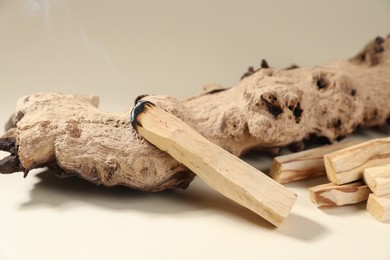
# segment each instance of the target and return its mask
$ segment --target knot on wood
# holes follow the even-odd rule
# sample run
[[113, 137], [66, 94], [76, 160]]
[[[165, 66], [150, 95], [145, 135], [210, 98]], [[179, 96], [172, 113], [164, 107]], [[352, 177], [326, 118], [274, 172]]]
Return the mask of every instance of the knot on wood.
[[107, 182], [111, 181], [112, 178], [115, 172], [118, 168], [119, 167], [119, 163], [117, 161], [114, 157], [110, 157], [104, 162], [103, 166], [104, 172], [104, 178]]
[[78, 122], [74, 120], [70, 120], [67, 122], [66, 129], [66, 130], [69, 136], [73, 138], [80, 138], [82, 131], [78, 126]]
[[261, 69], [266, 69], [270, 68], [269, 64], [268, 63], [265, 59], [262, 59], [260, 64], [260, 68], [255, 70], [253, 66], [248, 67], [248, 69], [243, 75], [240, 79], [242, 80], [243, 79], [250, 76], [256, 72]]
[[219, 130], [223, 133], [227, 133], [231, 136], [233, 137], [237, 136], [241, 136], [246, 129], [247, 131], [247, 124], [244, 116], [240, 109], [237, 107], [233, 107], [233, 108], [225, 112], [222, 117]]
[[283, 113], [283, 110], [278, 99], [275, 95], [271, 94], [270, 95], [266, 94], [264, 94], [260, 96], [262, 103], [268, 111], [271, 114], [276, 118], [281, 114]]
[[251, 67], [248, 67], [247, 71], [242, 75], [240, 79], [242, 80], [243, 79], [250, 76], [255, 73], [254, 67], [253, 66], [249, 66]]
[[293, 114], [295, 118], [296, 123], [298, 124], [300, 122], [303, 111], [303, 108], [302, 110], [301, 106], [299, 101], [296, 106], [295, 106], [293, 110]]
[[323, 91], [327, 90], [331, 87], [332, 83], [332, 82], [329, 78], [330, 76], [330, 78], [334, 75], [323, 71], [317, 71], [313, 73], [313, 83], [317, 88], [319, 91]]
[[383, 46], [385, 42], [384, 38], [380, 36], [377, 36], [373, 41], [366, 45], [364, 49], [353, 58], [350, 60], [352, 61], [359, 64], [365, 64], [369, 66], [374, 66], [379, 64], [381, 60], [381, 54], [386, 50]]

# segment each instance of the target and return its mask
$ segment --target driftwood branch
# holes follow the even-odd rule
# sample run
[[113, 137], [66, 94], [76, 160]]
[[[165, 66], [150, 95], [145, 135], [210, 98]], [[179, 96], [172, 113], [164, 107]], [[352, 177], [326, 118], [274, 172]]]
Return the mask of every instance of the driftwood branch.
[[[248, 72], [234, 88], [224, 89], [217, 86], [211, 87], [196, 96], [183, 100], [165, 96], [148, 96], [141, 98], [152, 102], [177, 116], [206, 138], [235, 155], [239, 156], [251, 149], [270, 149], [287, 146], [302, 147], [302, 141], [315, 138], [323, 142], [331, 142], [341, 139], [355, 130], [358, 126], [369, 127], [383, 124], [390, 115], [390, 107], [388, 103], [390, 93], [390, 37], [385, 38], [378, 37], [372, 41], [357, 55], [349, 60], [333, 61], [318, 67], [308, 68], [300, 68], [294, 67], [280, 70], [269, 67], [265, 62], [261, 68]], [[65, 95], [49, 93], [40, 93], [19, 99], [15, 113], [7, 126], [7, 131], [1, 139], [0, 149], [7, 151], [11, 154], [0, 161], [0, 172], [5, 173], [24, 171], [26, 175], [30, 169], [47, 166], [60, 170], [69, 175], [76, 175], [95, 183], [108, 186], [123, 185], [136, 189], [147, 191], [157, 191], [179, 187], [186, 188], [195, 175], [188, 169], [167, 154], [148, 143], [136, 133], [129, 122], [130, 111], [116, 114], [98, 111], [96, 98]]]

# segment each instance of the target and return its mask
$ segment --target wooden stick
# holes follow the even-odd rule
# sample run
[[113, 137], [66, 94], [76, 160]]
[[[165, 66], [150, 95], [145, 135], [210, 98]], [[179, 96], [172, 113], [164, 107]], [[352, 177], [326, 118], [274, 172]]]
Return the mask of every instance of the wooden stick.
[[362, 178], [364, 169], [369, 167], [378, 166], [390, 163], [390, 138], [380, 138], [359, 144], [334, 152], [324, 156], [324, 161], [328, 179], [332, 182], [339, 185], [357, 180]]
[[382, 166], [367, 168], [364, 171], [364, 180], [376, 196], [380, 196], [390, 194], [390, 165], [385, 165], [383, 166]]
[[148, 101], [143, 101], [138, 103], [132, 112], [131, 123], [140, 135], [160, 149], [167, 152], [174, 158], [185, 165], [205, 181], [210, 186], [227, 197], [249, 209], [261, 216], [276, 226], [280, 225], [288, 215], [296, 199], [296, 195], [258, 170], [216, 145], [209, 141], [175, 116], [156, 106], [152, 103]]
[[367, 211], [381, 222], [385, 222], [390, 221], [390, 195], [382, 196], [377, 196], [373, 194], [370, 194], [367, 204]]
[[362, 142], [362, 140], [345, 140], [345, 141], [338, 143], [304, 151], [276, 157], [273, 160], [270, 171], [270, 176], [278, 182], [282, 184], [288, 183], [299, 180], [310, 178], [317, 176], [325, 175], [326, 173], [324, 163], [323, 156], [332, 152], [351, 146]]
[[366, 185], [361, 181], [356, 182], [339, 186], [332, 183], [325, 184], [316, 186], [309, 188], [310, 196], [312, 202], [318, 206], [338, 206], [351, 204], [355, 204], [366, 200], [371, 192], [367, 185]]

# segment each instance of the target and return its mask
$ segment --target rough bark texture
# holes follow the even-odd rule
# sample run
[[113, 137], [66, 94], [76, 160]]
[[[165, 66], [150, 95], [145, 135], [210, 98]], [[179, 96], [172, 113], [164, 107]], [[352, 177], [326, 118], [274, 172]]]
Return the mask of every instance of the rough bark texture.
[[[217, 86], [209, 86], [199, 95], [183, 100], [165, 96], [148, 96], [140, 98], [149, 100], [176, 115], [204, 136], [235, 155], [239, 156], [251, 149], [271, 149], [287, 146], [301, 149], [303, 141], [313, 137], [320, 141], [331, 142], [338, 140], [351, 133], [359, 126], [368, 127], [384, 124], [390, 113], [390, 35], [385, 39], [378, 37], [367, 45], [361, 52], [350, 60], [330, 62], [322, 66], [310, 68], [300, 68], [296, 66], [280, 70], [271, 68], [264, 61], [258, 70], [252, 69], [245, 74], [237, 86], [227, 89]], [[27, 173], [30, 169], [47, 166], [58, 169], [65, 175], [76, 175], [95, 183], [108, 186], [121, 185], [145, 191], [157, 191], [179, 187], [186, 188], [195, 175], [165, 153], [151, 145], [136, 134], [129, 121], [130, 110], [124, 113], [114, 114], [101, 112], [97, 108], [97, 98], [47, 93], [39, 93], [19, 99], [16, 108], [16, 112], [6, 126], [7, 131], [0, 141], [0, 149], [12, 154], [0, 161], [0, 172], [5, 173], [20, 171]]]

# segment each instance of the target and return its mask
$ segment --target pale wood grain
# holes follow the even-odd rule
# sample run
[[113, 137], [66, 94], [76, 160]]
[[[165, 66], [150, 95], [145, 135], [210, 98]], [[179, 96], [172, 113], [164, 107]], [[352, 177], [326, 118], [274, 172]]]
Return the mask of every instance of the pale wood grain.
[[325, 155], [324, 159], [327, 176], [330, 181], [338, 185], [354, 181], [362, 178], [364, 169], [369, 167], [378, 166], [390, 163], [390, 138], [379, 138], [362, 143]]
[[367, 185], [362, 181], [351, 183], [343, 185], [337, 185], [330, 183], [325, 184], [316, 186], [309, 188], [310, 196], [312, 202], [318, 206], [339, 206], [351, 204], [355, 204], [366, 200], [371, 192]]
[[[211, 187], [236, 202], [251, 210], [264, 218], [276, 226], [281, 225], [284, 220], [288, 215], [296, 199], [296, 195], [258, 170], [206, 139], [174, 115], [148, 102], [139, 104], [134, 110], [132, 122], [137, 131], [147, 140], [162, 150], [167, 152], [174, 158], [185, 165], [199, 176]], [[138, 110], [142, 105], [142, 112]]]
[[364, 180], [376, 196], [380, 196], [390, 194], [390, 165], [382, 165], [384, 166], [380, 166], [368, 168], [367, 167], [364, 171]]
[[377, 196], [373, 194], [370, 194], [367, 204], [367, 211], [373, 216], [377, 219], [382, 222], [386, 222], [390, 221], [390, 195], [381, 196]]
[[303, 151], [286, 155], [278, 156], [274, 158], [271, 167], [270, 172], [270, 176], [278, 182], [284, 184], [299, 180], [310, 178], [317, 176], [325, 175], [326, 174], [323, 156], [332, 152], [357, 144], [362, 142], [362, 140], [346, 140], [339, 143], [337, 143]]

